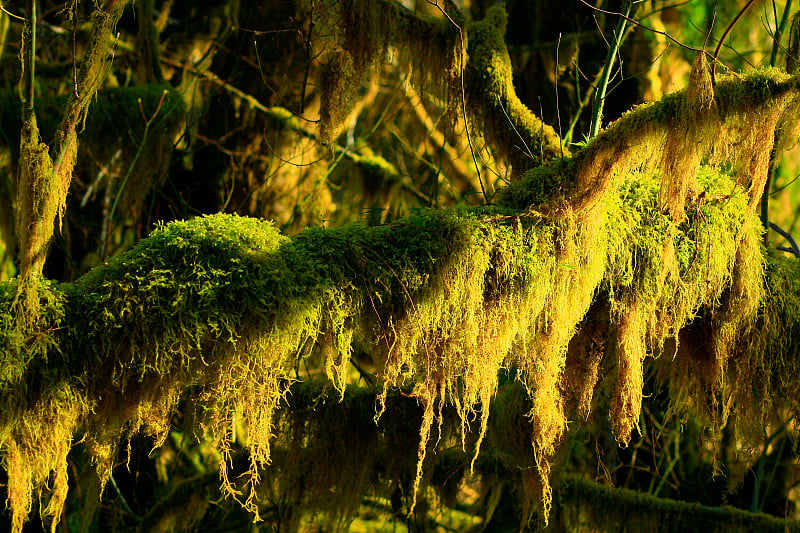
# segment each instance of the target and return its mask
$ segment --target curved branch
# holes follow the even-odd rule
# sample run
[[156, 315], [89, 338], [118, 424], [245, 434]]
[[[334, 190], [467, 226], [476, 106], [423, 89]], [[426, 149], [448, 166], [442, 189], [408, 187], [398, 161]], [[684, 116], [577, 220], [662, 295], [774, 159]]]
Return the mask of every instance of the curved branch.
[[784, 248], [778, 248], [784, 251], [789, 251], [795, 255], [796, 257], [800, 258], [800, 248], [790, 233], [787, 232], [774, 223], [769, 221], [769, 227], [775, 231], [787, 240], [792, 247], [788, 249]]

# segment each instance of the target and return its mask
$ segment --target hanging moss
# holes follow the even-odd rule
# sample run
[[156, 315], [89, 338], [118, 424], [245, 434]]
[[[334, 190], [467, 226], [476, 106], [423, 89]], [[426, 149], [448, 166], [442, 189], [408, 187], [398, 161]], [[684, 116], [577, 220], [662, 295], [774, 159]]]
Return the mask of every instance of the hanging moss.
[[332, 41], [328, 61], [323, 65], [320, 80], [321, 107], [320, 112], [323, 137], [330, 141], [338, 135], [351, 112], [356, 92], [363, 82], [369, 67], [387, 60], [388, 54], [394, 53], [398, 65], [412, 65], [407, 78], [427, 104], [440, 108], [448, 124], [452, 124], [456, 115], [467, 122], [466, 135], [475, 140], [482, 138], [489, 142], [499, 157], [512, 167], [514, 177], [551, 159], [569, 155], [569, 149], [562, 144], [552, 127], [544, 123], [519, 100], [513, 85], [511, 64], [504, 40], [507, 15], [503, 6], [492, 6], [483, 21], [466, 23], [457, 9], [449, 4], [443, 7], [448, 16], [435, 17], [407, 10], [393, 2], [340, 1], [332, 8], [320, 8], [319, 34], [324, 42]]
[[[320, 80], [320, 112], [322, 137], [330, 142], [336, 139], [352, 110], [355, 93], [367, 77], [369, 68], [388, 60], [391, 52], [399, 65], [408, 65], [408, 80], [424, 94], [444, 105], [445, 112], [452, 112], [461, 92], [456, 90], [456, 79], [460, 72], [463, 51], [457, 27], [448, 20], [410, 11], [397, 3], [385, 1], [344, 0], [330, 7], [317, 3], [314, 8], [318, 12], [317, 37], [331, 48], [323, 65]], [[461, 14], [448, 6], [449, 15], [462, 24]]]
[[[774, 69], [762, 69], [743, 74], [718, 77], [712, 102], [708, 97], [707, 77], [700, 62], [695, 68], [691, 87], [666, 96], [660, 101], [637, 106], [605, 129], [574, 157], [576, 168], [573, 174], [559, 181], [559, 189], [551, 191], [552, 199], [536, 208], [542, 213], [554, 217], [590, 211], [610, 190], [618, 186], [631, 172], [652, 169], [662, 173], [666, 195], [670, 187], [682, 183], [686, 176], [694, 174], [700, 162], [717, 167], [732, 167], [741, 185], [748, 190], [751, 209], [755, 209], [766, 178], [766, 170], [774, 142], [776, 129], [797, 133], [798, 79]], [[688, 118], [699, 145], [690, 152], [695, 163], [681, 170], [679, 179], [669, 167], [678, 163], [673, 158], [665, 157], [665, 150], [669, 132], [681, 127]], [[685, 118], [687, 111], [705, 107], [717, 109]], [[797, 139], [788, 134], [781, 143], [781, 150], [787, 142], [790, 146]], [[524, 186], [513, 184], [507, 194], [525, 190]], [[681, 153], [681, 160], [688, 155]]]
[[[579, 225], [577, 219], [546, 223], [529, 213], [495, 207], [445, 211], [423, 210], [387, 226], [308, 230], [291, 239], [281, 236], [269, 223], [221, 214], [164, 226], [136, 246], [71, 284], [43, 288], [45, 338], [10, 337], [3, 349], [5, 399], [2, 436], [6, 464], [14, 473], [12, 504], [17, 525], [25, 518], [33, 493], [44, 492], [49, 470], [66, 480], [66, 454], [79, 427], [105, 481], [120, 441], [142, 431], [162, 442], [178, 400], [188, 394], [201, 409], [198, 423], [226, 457], [233, 415], [247, 428], [247, 447], [252, 458], [249, 482], [235, 485], [252, 511], [261, 468], [271, 458], [273, 416], [303, 359], [312, 358], [324, 369], [333, 388], [344, 394], [352, 345], [369, 354], [383, 383], [376, 408], [380, 417], [395, 386], [408, 387], [422, 410], [411, 494], [423, 488], [429, 443], [451, 419], [446, 405], [453, 405], [456, 423], [474, 458], [485, 440], [500, 369], [514, 365], [530, 396], [530, 431], [524, 439], [536, 467], [526, 484], [529, 496], [541, 493], [547, 510], [551, 495], [548, 478], [555, 451], [567, 427], [568, 403], [589, 395], [599, 374], [568, 371], [569, 344], [598, 294], [609, 302], [605, 319], [616, 331], [617, 389], [613, 412], [617, 437], [624, 444], [636, 422], [642, 395], [642, 364], [704, 309], [715, 332], [737, 324], [730, 353], [738, 353], [739, 339], [756, 338], [765, 328], [749, 330], [761, 292], [737, 294], [735, 273], [746, 265], [745, 284], [759, 287], [763, 270], [758, 225], [748, 214], [747, 194], [725, 175], [706, 169], [695, 177], [707, 200], [688, 209], [686, 219], [677, 225], [659, 206], [659, 175], [632, 174], [616, 195], [604, 198], [593, 225]], [[14, 285], [4, 284], [0, 313], [5, 325], [13, 323], [11, 301]], [[50, 515], [57, 518], [65, 494], [53, 492]], [[674, 265], [664, 275], [665, 241], [673, 248]], [[220, 463], [225, 487], [235, 490], [224, 460]], [[714, 383], [713, 367], [702, 379]]]

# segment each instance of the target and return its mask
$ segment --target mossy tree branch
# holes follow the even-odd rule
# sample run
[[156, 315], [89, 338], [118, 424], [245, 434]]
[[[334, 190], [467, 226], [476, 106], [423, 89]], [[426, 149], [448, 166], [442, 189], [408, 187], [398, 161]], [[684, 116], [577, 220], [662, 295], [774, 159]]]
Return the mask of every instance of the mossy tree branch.
[[468, 109], [473, 110], [471, 119], [480, 126], [479, 131], [486, 139], [494, 150], [513, 167], [512, 179], [521, 176], [523, 172], [556, 158], [569, 156], [570, 152], [553, 128], [532, 112], [519, 100], [513, 85], [511, 62], [505, 42], [505, 31], [507, 23], [507, 13], [502, 5], [496, 5], [489, 9], [484, 20], [467, 25], [468, 43], [468, 58], [464, 74], [467, 83]]
[[[735, 324], [735, 337], [709, 337], [709, 351], [723, 340], [736, 352], [734, 379], [724, 380], [735, 406], [757, 421], [772, 407], [771, 398], [800, 399], [800, 368], [791, 358], [792, 307], [800, 298], [791, 273], [778, 263], [771, 287], [784, 298], [755, 316], [762, 293], [754, 288], [747, 305], [723, 296], [737, 283], [759, 286], [764, 275], [757, 220], [747, 217], [747, 197], [730, 179], [716, 172], [697, 177], [710, 198], [738, 190], [728, 201], [707, 202], [668, 234], [669, 217], [658, 208], [658, 178], [636, 173], [625, 187], [603, 202], [602, 224], [585, 227], [542, 222], [520, 210], [496, 207], [473, 210], [425, 211], [387, 226], [308, 230], [292, 239], [280, 236], [269, 223], [223, 215], [168, 225], [72, 284], [41, 286], [42, 324], [26, 336], [14, 328], [13, 301], [17, 282], [0, 284], [0, 391], [0, 434], [16, 528], [24, 521], [34, 495], [52, 496], [45, 512], [57, 523], [66, 494], [66, 457], [75, 434], [82, 433], [103, 481], [107, 480], [119, 441], [144, 430], [162, 442], [181, 397], [203, 406], [202, 426], [225, 458], [229, 452], [232, 415], [248, 427], [247, 448], [252, 458], [249, 482], [230, 481], [226, 459], [220, 465], [227, 488], [255, 496], [259, 472], [271, 456], [274, 414], [304, 357], [318, 361], [335, 389], [345, 391], [349, 357], [354, 347], [370, 356], [384, 388], [378, 404], [394, 384], [415, 383], [412, 395], [423, 407], [421, 443], [433, 437], [444, 406], [453, 400], [462, 423], [475, 417], [475, 455], [488, 437], [488, 418], [501, 367], [517, 366], [530, 394], [530, 429], [519, 436], [536, 459], [536, 476], [548, 496], [549, 464], [567, 424], [572, 398], [589, 410], [598, 372], [570, 357], [587, 357], [584, 350], [569, 351], [575, 332], [596, 299], [612, 301], [602, 320], [617, 325], [635, 315], [638, 329], [615, 340], [620, 359], [630, 353], [657, 353], [661, 342], [689, 324], [702, 307], [713, 331]], [[641, 401], [643, 360], [630, 356], [616, 390], [618, 439], [626, 440]], [[676, 396], [676, 401], [717, 394], [716, 363], [675, 380], [694, 393]], [[660, 243], [671, 237], [680, 277], [652, 286], [663, 267]], [[425, 474], [418, 464], [414, 490], [423, 484]], [[782, 392], [778, 395], [761, 394], [762, 385]]]
[[114, 28], [126, 3], [122, 0], [109, 0], [92, 14], [92, 30], [77, 85], [67, 102], [62, 121], [58, 130], [52, 159], [47, 145], [41, 142], [34, 107], [33, 82], [35, 59], [35, 0], [28, 3], [33, 15], [26, 21], [23, 39], [23, 122], [20, 140], [20, 157], [15, 200], [15, 225], [19, 248], [19, 294], [21, 325], [25, 328], [24, 322], [35, 323], [38, 312], [37, 286], [56, 225], [60, 227], [77, 154], [77, 126], [83, 119], [90, 103], [106, 74]]
[[[465, 109], [470, 126], [465, 134], [485, 139], [498, 156], [513, 168], [513, 176], [519, 176], [526, 170], [557, 157], [569, 155], [569, 151], [551, 126], [546, 124], [520, 101], [513, 86], [511, 63], [504, 39], [507, 20], [505, 9], [500, 5], [490, 8], [484, 21], [467, 23], [455, 9], [448, 10], [447, 15], [454, 18], [436, 18], [410, 11], [393, 1], [365, 2], [351, 0], [338, 3], [335, 11], [326, 12], [327, 24], [341, 28], [341, 47], [347, 52], [334, 55], [328, 68], [323, 69], [322, 84], [322, 119], [323, 137], [329, 139], [336, 136], [351, 104], [351, 95], [357, 90], [367, 66], [383, 60], [388, 48], [393, 48], [409, 59], [400, 64], [414, 64], [410, 80], [424, 94], [434, 94], [443, 102], [446, 113], [457, 114]], [[329, 33], [330, 26], [318, 24], [321, 35]], [[467, 43], [466, 54], [461, 48], [461, 35]]]
[[[768, 173], [768, 163], [773, 149], [780, 151], [796, 141], [798, 132], [797, 107], [800, 103], [800, 77], [784, 73], [776, 69], [763, 69], [743, 75], [718, 77], [711, 104], [715, 109], [710, 112], [696, 113], [691, 123], [685, 122], [690, 103], [700, 89], [695, 86], [667, 95], [660, 101], [641, 105], [628, 112], [599, 133], [586, 147], [575, 155], [570, 166], [571, 172], [562, 176], [550, 191], [529, 204], [544, 216], [561, 217], [569, 213], [589, 213], [618, 182], [636, 168], [650, 168], [660, 171], [675, 163], [674, 158], [664, 158], [664, 151], [669, 132], [678, 127], [691, 127], [696, 136], [693, 168], [683, 169], [681, 175], [694, 174], [701, 160], [713, 165], [731, 165], [740, 183], [747, 188], [752, 210], [756, 210]], [[663, 179], [677, 179], [674, 174], [665, 171]], [[776, 145], [775, 130], [784, 134]], [[534, 190], [522, 182], [519, 190]], [[506, 194], [518, 186], [513, 184]], [[696, 79], [703, 80], [699, 72]]]
[[[614, 358], [611, 423], [619, 443], [628, 443], [641, 415], [645, 361], [681, 337], [675, 359], [666, 358], [674, 410], [695, 409], [712, 429], [723, 424], [730, 410], [759, 425], [778, 400], [800, 402], [800, 364], [795, 360], [800, 296], [798, 265], [765, 256], [754, 211], [777, 126], [794, 132], [798, 104], [797, 78], [768, 71], [720, 80], [711, 99], [704, 91], [705, 67], [698, 61], [690, 89], [625, 115], [572, 158], [549, 138], [549, 130], [514, 99], [503, 36], [506, 12], [495, 5], [483, 21], [469, 25], [471, 54], [463, 73], [477, 110], [488, 110], [483, 136], [502, 154], [518, 136], [532, 165], [551, 160], [521, 175], [487, 208], [419, 211], [388, 226], [311, 229], [289, 239], [265, 222], [222, 214], [169, 225], [70, 284], [52, 284], [38, 276], [0, 284], [0, 453], [7, 474], [14, 533], [20, 532], [36, 498], [55, 529], [68, 493], [67, 455], [79, 434], [103, 484], [110, 478], [119, 444], [142, 432], [163, 445], [176, 410], [187, 404], [198, 406], [196, 428], [217, 450], [223, 487], [255, 512], [263, 470], [276, 453], [276, 439], [312, 426], [281, 425], [279, 410], [306, 360], [322, 370], [332, 393], [347, 402], [349, 360], [354, 352], [368, 355], [380, 387], [366, 410], [388, 416], [396, 389], [405, 386], [405, 400], [418, 406], [412, 429], [403, 433], [412, 451], [405, 477], [412, 499], [426, 483], [429, 443], [451, 421], [478, 466], [480, 451], [495, 445], [489, 422], [503, 370], [513, 367], [525, 387], [524, 424], [508, 429], [503, 437], [526, 458], [524, 487], [527, 511], [538, 487], [546, 516], [553, 501], [549, 475], [574, 407], [589, 414], [604, 357]], [[421, 87], [449, 68], [445, 89], [451, 89], [458, 48], [450, 26], [407, 13], [394, 3], [343, 0], [345, 72], [328, 69], [328, 88], [340, 104], [368, 65], [382, 58], [391, 43], [408, 54], [430, 51], [429, 64], [415, 75]], [[102, 56], [84, 64], [84, 81], [67, 105], [53, 164], [31, 118], [21, 144], [33, 210], [26, 214], [45, 253], [65, 192], [55, 178], [74, 166], [77, 128], [103, 70]], [[663, 156], [679, 153], [675, 130], [692, 132], [702, 143], [684, 166], [670, 167]], [[18, 295], [27, 283], [38, 307], [35, 327], [19, 328]], [[247, 428], [245, 477], [232, 466], [234, 420]], [[677, 179], [678, 203], [663, 201], [666, 180]], [[681, 333], [700, 324], [707, 336], [683, 340]], [[331, 417], [330, 426], [312, 429], [324, 432], [341, 428], [342, 419]], [[114, 27], [102, 11], [96, 27]], [[703, 113], [690, 113], [693, 104], [704, 104]], [[520, 172], [528, 162], [511, 163]]]

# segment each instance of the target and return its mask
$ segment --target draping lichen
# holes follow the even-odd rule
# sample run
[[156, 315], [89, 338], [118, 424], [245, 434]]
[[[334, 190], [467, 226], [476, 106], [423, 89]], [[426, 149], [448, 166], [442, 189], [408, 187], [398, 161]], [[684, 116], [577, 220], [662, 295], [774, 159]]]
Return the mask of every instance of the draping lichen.
[[[392, 54], [399, 65], [406, 65], [408, 80], [423, 93], [444, 104], [446, 110], [453, 111], [460, 93], [455, 89], [463, 52], [457, 28], [450, 20], [413, 12], [396, 3], [383, 1], [346, 0], [330, 6], [318, 4], [313, 8], [321, 13], [315, 34], [330, 49], [322, 68], [320, 92], [321, 131], [325, 139], [331, 141], [337, 137], [346, 119], [351, 113], [356, 91], [364, 82], [370, 67], [388, 60]], [[449, 15], [460, 21], [462, 16], [454, 9]]]
[[[675, 185], [667, 182], [676, 179], [674, 158], [665, 158], [665, 149], [678, 139], [668, 135], [672, 130], [689, 127], [700, 142], [687, 153], [680, 153], [695, 163], [680, 169], [677, 181], [682, 184], [687, 176], [696, 173], [700, 163], [718, 167], [730, 167], [742, 186], [748, 190], [752, 210], [757, 204], [765, 181], [776, 130], [796, 131], [797, 115], [792, 113], [796, 105], [797, 79], [775, 69], [760, 69], [741, 75], [718, 76], [713, 91], [713, 102], [708, 97], [708, 82], [703, 61], [697, 61], [691, 80], [692, 87], [665, 96], [662, 100], [637, 106], [605, 129], [574, 157], [578, 169], [564, 187], [573, 191], [567, 196], [554, 193], [552, 200], [538, 209], [549, 216], [559, 217], [564, 212], [583, 212], [589, 210], [632, 172], [650, 168], [661, 172], [666, 194]], [[789, 134], [781, 144], [795, 142]]]
[[[439, 17], [409, 11], [393, 2], [350, 0], [336, 3], [333, 7], [326, 8], [317, 32], [330, 49], [320, 75], [321, 129], [326, 140], [336, 139], [351, 113], [357, 90], [365, 81], [369, 67], [391, 59], [408, 69], [408, 79], [427, 106], [436, 106], [450, 125], [456, 117], [467, 122], [465, 133], [473, 139], [484, 139], [504, 162], [512, 167], [515, 179], [525, 171], [553, 158], [569, 155], [569, 150], [558, 138], [553, 128], [535, 115], [519, 100], [513, 85], [511, 63], [504, 40], [507, 15], [503, 6], [492, 6], [483, 21], [467, 23], [451, 3], [443, 5]], [[507, 143], [507, 139], [521, 139], [521, 148], [517, 142]]]

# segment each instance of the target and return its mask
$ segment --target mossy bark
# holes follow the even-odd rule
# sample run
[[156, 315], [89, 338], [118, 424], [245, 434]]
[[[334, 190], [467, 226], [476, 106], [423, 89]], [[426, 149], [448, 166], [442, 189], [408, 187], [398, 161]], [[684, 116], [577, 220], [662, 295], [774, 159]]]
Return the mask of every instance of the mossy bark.
[[34, 79], [36, 22], [35, 15], [26, 23], [23, 35], [23, 115], [20, 139], [20, 156], [16, 186], [15, 211], [15, 227], [19, 249], [18, 313], [21, 329], [29, 328], [38, 321], [39, 309], [38, 287], [50, 243], [56, 227], [60, 228], [77, 154], [77, 127], [84, 118], [89, 105], [104, 79], [109, 58], [108, 51], [113, 38], [113, 30], [126, 3], [121, 0], [109, 0], [92, 14], [92, 32], [79, 77], [66, 106], [61, 125], [57, 131], [52, 160], [48, 146], [41, 142], [34, 107], [33, 84]]

